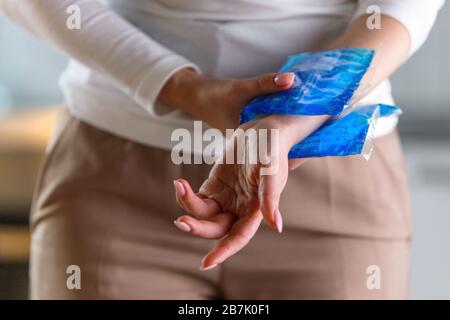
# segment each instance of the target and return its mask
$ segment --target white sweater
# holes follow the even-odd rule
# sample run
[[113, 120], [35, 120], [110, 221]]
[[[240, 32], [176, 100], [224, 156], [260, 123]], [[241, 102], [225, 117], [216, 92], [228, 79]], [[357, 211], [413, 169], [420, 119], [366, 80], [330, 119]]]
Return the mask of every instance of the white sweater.
[[[42, 39], [64, 51], [73, 58], [61, 79], [61, 83], [68, 106], [73, 115], [94, 126], [131, 140], [152, 146], [170, 148], [170, 134], [176, 128], [186, 128], [193, 131], [193, 120], [189, 115], [156, 101], [161, 88], [170, 76], [179, 69], [188, 66], [206, 74], [235, 78], [253, 76], [276, 71], [288, 56], [302, 51], [315, 49], [319, 45], [331, 41], [341, 34], [351, 20], [367, 11], [369, 5], [379, 5], [381, 13], [392, 16], [404, 24], [410, 34], [412, 42], [411, 55], [422, 45], [431, 29], [443, 0], [200, 0], [0, 0], [1, 7], [9, 17]], [[393, 103], [387, 79], [360, 102], [362, 103]], [[70, 30], [66, 25], [69, 14], [65, 11], [71, 5], [79, 6], [81, 15], [81, 30]], [[376, 136], [381, 136], [392, 130], [397, 123], [395, 119], [378, 125]]]

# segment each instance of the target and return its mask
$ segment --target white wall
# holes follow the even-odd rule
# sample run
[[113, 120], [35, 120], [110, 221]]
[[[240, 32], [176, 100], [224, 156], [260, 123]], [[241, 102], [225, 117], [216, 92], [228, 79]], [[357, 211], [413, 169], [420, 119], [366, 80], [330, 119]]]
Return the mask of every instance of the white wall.
[[51, 49], [27, 33], [18, 28], [0, 14], [0, 112], [10, 106], [30, 106], [56, 103], [61, 100], [61, 95], [57, 83], [60, 74], [66, 63], [66, 58], [61, 54]]

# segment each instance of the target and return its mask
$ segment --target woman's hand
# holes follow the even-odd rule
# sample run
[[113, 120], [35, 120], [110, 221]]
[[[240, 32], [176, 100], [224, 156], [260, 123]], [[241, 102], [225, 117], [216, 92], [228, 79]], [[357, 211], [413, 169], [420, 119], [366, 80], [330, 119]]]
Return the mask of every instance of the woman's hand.
[[[287, 180], [288, 168], [293, 169], [301, 163], [302, 159], [288, 162], [287, 155], [288, 148], [280, 148], [278, 169], [275, 174], [266, 176], [260, 174], [261, 165], [236, 164], [232, 165], [216, 164], [198, 194], [194, 193], [187, 182], [181, 179], [174, 182], [177, 193], [177, 201], [192, 216], [184, 215], [175, 222], [178, 228], [197, 236], [208, 238], [222, 238], [218, 245], [202, 260], [202, 268], [206, 269], [214, 267], [244, 247], [256, 232], [263, 217], [267, 220], [270, 226], [281, 228], [282, 224], [278, 209], [278, 200]], [[382, 15], [383, 28], [379, 30], [370, 30], [366, 28], [366, 16], [361, 16], [350, 24], [346, 32], [327, 48], [356, 47], [373, 49], [377, 52], [372, 65], [372, 72], [368, 72], [362, 82], [365, 86], [365, 93], [369, 92], [390, 75], [404, 60], [410, 48], [410, 37], [404, 26], [397, 20], [388, 16]], [[272, 127], [280, 128], [280, 146], [291, 146], [304, 138], [326, 121], [327, 117], [271, 116], [255, 122], [249, 126]], [[244, 104], [241, 99], [240, 103], [232, 103], [220, 104], [226, 108], [214, 108], [213, 104], [205, 104], [210, 108], [200, 107], [199, 110], [216, 110], [225, 119], [222, 123], [219, 116], [209, 120], [208, 115], [204, 115], [211, 125], [221, 128], [232, 127], [238, 117], [239, 110]], [[229, 98], [232, 102], [236, 98], [232, 93], [240, 90], [225, 90], [228, 94], [222, 93], [220, 82], [230, 80], [206, 81], [215, 88], [213, 96]], [[249, 90], [254, 97], [264, 90]], [[255, 88], [255, 78], [252, 85], [248, 85], [253, 80], [248, 78], [247, 86]], [[201, 88], [190, 92], [202, 92]], [[233, 87], [233, 83], [227, 85]]]
[[238, 126], [240, 110], [252, 99], [258, 96], [272, 93], [288, 89], [293, 85], [295, 75], [293, 73], [273, 74], [269, 74], [253, 78], [239, 80], [214, 78], [201, 75], [191, 69], [186, 68], [175, 73], [168, 81], [163, 88], [158, 99], [167, 104], [176, 107], [193, 115], [197, 118], [206, 122], [210, 125], [223, 131], [227, 128], [234, 129]]
[[[201, 265], [201, 269], [209, 269], [221, 263], [244, 247], [250, 240], [258, 229], [263, 216], [270, 227], [282, 232], [282, 218], [278, 206], [281, 193], [285, 186], [289, 172], [288, 152], [292, 146], [313, 131], [325, 121], [327, 117], [277, 116], [270, 116], [260, 120], [250, 122], [240, 127], [243, 131], [238, 130], [227, 146], [227, 150], [234, 150], [230, 153], [224, 152], [220, 162], [216, 163], [212, 169], [209, 177], [202, 185], [198, 193], [194, 193], [187, 181], [182, 179], [174, 181], [177, 202], [190, 215], [184, 215], [176, 220], [175, 224], [179, 229], [198, 237], [218, 239], [222, 238], [215, 248], [204, 258]], [[266, 160], [262, 156], [251, 162], [244, 155], [257, 154], [263, 144], [267, 145]], [[237, 142], [250, 130], [254, 130], [258, 140], [247, 140], [247, 144]], [[259, 134], [263, 129], [267, 131], [267, 136]], [[227, 155], [233, 154], [231, 164]], [[238, 157], [239, 151], [243, 152], [244, 157]], [[246, 161], [238, 162], [239, 158]], [[270, 158], [270, 162], [265, 161]]]

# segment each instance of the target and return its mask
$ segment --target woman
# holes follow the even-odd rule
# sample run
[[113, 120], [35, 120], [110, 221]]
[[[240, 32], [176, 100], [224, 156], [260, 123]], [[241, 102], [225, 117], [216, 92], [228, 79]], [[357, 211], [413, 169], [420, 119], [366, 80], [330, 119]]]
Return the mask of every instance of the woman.
[[[2, 7], [9, 16], [38, 36], [66, 52], [73, 58], [61, 81], [67, 105], [61, 112], [36, 191], [31, 218], [32, 239], [30, 272], [32, 298], [110, 298], [179, 299], [229, 298], [233, 299], [332, 298], [407, 298], [408, 256], [411, 232], [407, 188], [401, 149], [395, 122], [383, 121], [377, 128], [376, 150], [368, 162], [356, 157], [312, 159], [288, 174], [288, 167], [295, 168], [300, 163], [288, 163], [286, 154], [290, 146], [304, 138], [322, 123], [327, 117], [269, 116], [248, 125], [257, 129], [278, 129], [280, 133], [279, 169], [275, 175], [264, 177], [258, 175], [259, 166], [224, 165], [208, 166], [204, 164], [172, 164], [170, 134], [179, 127], [193, 131], [193, 119], [199, 119], [220, 130], [236, 127], [239, 111], [249, 100], [257, 96], [288, 89], [293, 83], [293, 74], [273, 74], [287, 56], [304, 51], [351, 47], [375, 49], [375, 58], [357, 97], [360, 104], [393, 103], [388, 78], [425, 41], [443, 1], [310, 0], [252, 1], [111, 0], [105, 1], [63, 0], [2, 0]], [[69, 289], [67, 267], [77, 265], [81, 271], [81, 288]], [[176, 232], [171, 221], [179, 228], [200, 238], [195, 238]], [[177, 201], [183, 210], [177, 207], [171, 193], [174, 183]], [[223, 238], [217, 245], [201, 238]], [[263, 216], [271, 228], [260, 225]], [[198, 270], [198, 262], [211, 249]], [[378, 9], [382, 20], [376, 21]]]

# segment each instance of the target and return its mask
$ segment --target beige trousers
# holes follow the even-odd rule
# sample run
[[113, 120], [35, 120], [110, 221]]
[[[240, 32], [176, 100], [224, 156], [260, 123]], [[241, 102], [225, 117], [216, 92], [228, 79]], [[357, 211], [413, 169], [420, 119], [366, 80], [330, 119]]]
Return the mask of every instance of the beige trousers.
[[[386, 299], [407, 297], [409, 265], [410, 223], [407, 188], [400, 143], [396, 132], [378, 140], [370, 162], [358, 157], [313, 159], [291, 173], [281, 201], [281, 210], [286, 225], [281, 235], [263, 226], [248, 246], [216, 269], [204, 272], [199, 270], [200, 261], [214, 241], [194, 238], [177, 230], [171, 222], [182, 213], [175, 202], [172, 181], [179, 177], [187, 178], [197, 189], [208, 174], [210, 168], [205, 165], [173, 165], [170, 152], [134, 143], [95, 128], [78, 120], [62, 110], [37, 186], [31, 218], [32, 237], [30, 274], [31, 278], [31, 299], [197, 299], [219, 298], [234, 299]], [[80, 282], [81, 289], [72, 288], [74, 274]], [[69, 268], [78, 265], [80, 274]]]

